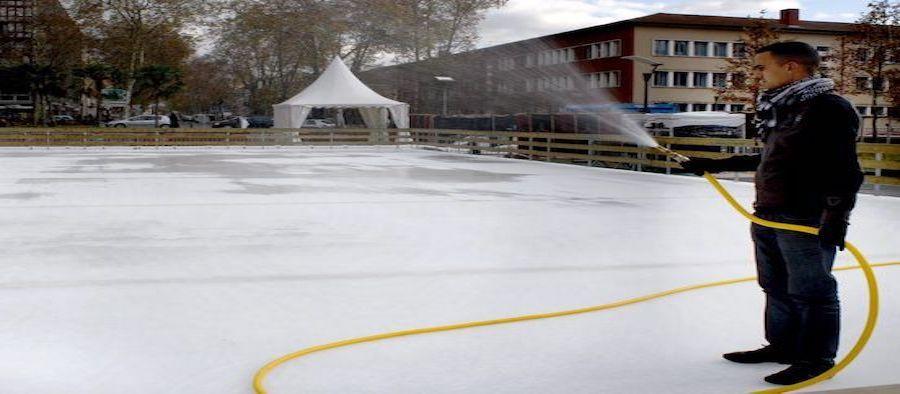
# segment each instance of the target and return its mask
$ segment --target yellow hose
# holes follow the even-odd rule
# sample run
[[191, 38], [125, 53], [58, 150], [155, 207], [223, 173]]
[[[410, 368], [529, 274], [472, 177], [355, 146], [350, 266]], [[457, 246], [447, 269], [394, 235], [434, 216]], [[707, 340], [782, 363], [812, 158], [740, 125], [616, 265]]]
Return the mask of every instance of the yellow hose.
[[[864, 274], [867, 282], [869, 293], [869, 308], [865, 326], [856, 343], [847, 355], [830, 369], [816, 377], [796, 384], [765, 390], [757, 391], [754, 393], [782, 393], [795, 390], [815, 384], [834, 376], [852, 362], [862, 350], [870, 338], [877, 321], [879, 300], [877, 284], [874, 274], [869, 263], [859, 250], [850, 242], [846, 242], [846, 249], [853, 254]], [[742, 207], [712, 175], [705, 172], [704, 176], [716, 189], [740, 214], [756, 224], [772, 228], [796, 231], [810, 234], [818, 235], [818, 228], [774, 222], [758, 218], [752, 215]]]
[[[390, 332], [344, 340], [306, 348], [280, 357], [268, 363], [256, 372], [253, 381], [253, 388], [257, 394], [267, 394], [262, 382], [272, 370], [285, 362], [318, 352], [350, 345], [399, 337], [493, 325], [566, 316], [616, 308], [694, 290], [756, 280], [756, 277], [745, 277], [682, 287], [606, 304], [576, 309], [547, 313], [526, 315], [489, 320]], [[848, 242], [846, 246], [857, 259], [861, 265], [835, 268], [835, 270], [844, 270], [862, 268], [868, 281], [870, 294], [869, 312], [866, 325], [856, 344], [847, 356], [828, 371], [818, 377], [794, 385], [781, 387], [775, 389], [759, 391], [756, 393], [778, 393], [794, 390], [814, 384], [832, 376], [845, 367], [858, 355], [870, 337], [877, 318], [878, 306], [877, 286], [871, 266], [879, 266], [900, 265], [900, 261], [870, 265], [855, 246]], [[756, 223], [765, 226], [817, 234], [817, 228], [773, 222], [757, 218], [748, 213], [710, 174], [703, 175], [728, 202], [744, 216]]]

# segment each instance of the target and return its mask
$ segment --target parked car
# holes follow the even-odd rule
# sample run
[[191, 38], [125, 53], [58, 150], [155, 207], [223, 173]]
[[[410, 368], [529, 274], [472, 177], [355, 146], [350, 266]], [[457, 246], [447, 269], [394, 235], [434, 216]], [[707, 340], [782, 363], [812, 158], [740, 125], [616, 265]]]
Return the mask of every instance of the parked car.
[[211, 128], [245, 128], [250, 127], [249, 124], [248, 118], [241, 116], [232, 116], [225, 119], [217, 121], [213, 121], [211, 124]]
[[328, 120], [324, 119], [306, 119], [303, 124], [301, 128], [332, 128], [337, 126], [334, 123]]
[[106, 127], [118, 127], [122, 128], [129, 127], [135, 128], [136, 127], [156, 127], [157, 123], [161, 127], [170, 127], [170, 120], [168, 116], [162, 115], [140, 115], [138, 116], [134, 116], [127, 119], [111, 121], [106, 123]]
[[238, 128], [240, 127], [239, 123], [239, 119], [236, 117], [231, 117], [224, 119], [210, 122], [210, 128]]
[[274, 127], [273, 118], [268, 116], [248, 116], [247, 119], [249, 123], [249, 128], [269, 128]]
[[51, 122], [56, 125], [74, 125], [78, 123], [75, 118], [70, 115], [53, 115], [51, 118]]

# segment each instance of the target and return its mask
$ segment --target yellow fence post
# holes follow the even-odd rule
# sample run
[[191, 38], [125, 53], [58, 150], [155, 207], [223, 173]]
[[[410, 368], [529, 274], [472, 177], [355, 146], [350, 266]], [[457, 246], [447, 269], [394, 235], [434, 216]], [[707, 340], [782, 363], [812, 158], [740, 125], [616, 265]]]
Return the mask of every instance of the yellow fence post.
[[[875, 171], [875, 176], [878, 177], [882, 176], [881, 162], [883, 159], [883, 152], [876, 152], [875, 155], [876, 166]], [[873, 194], [880, 195], [881, 187], [880, 183], [874, 183], [873, 188]]]

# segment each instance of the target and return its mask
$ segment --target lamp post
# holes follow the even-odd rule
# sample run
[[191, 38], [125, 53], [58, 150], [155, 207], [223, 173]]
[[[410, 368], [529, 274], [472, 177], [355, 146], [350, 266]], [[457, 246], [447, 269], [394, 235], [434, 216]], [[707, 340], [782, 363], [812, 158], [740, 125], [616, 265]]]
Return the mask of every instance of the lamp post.
[[448, 87], [449, 83], [455, 82], [454, 78], [447, 76], [434, 76], [435, 79], [441, 84], [443, 88], [442, 93], [442, 115], [447, 116], [447, 111]]
[[645, 113], [649, 113], [649, 82], [655, 73], [658, 67], [663, 64], [650, 59], [645, 57], [632, 55], [633, 56], [626, 56], [622, 57], [623, 59], [630, 60], [634, 62], [642, 63], [650, 65], [652, 67], [651, 72], [647, 73], [643, 73], [644, 87], [644, 102], [642, 112]]

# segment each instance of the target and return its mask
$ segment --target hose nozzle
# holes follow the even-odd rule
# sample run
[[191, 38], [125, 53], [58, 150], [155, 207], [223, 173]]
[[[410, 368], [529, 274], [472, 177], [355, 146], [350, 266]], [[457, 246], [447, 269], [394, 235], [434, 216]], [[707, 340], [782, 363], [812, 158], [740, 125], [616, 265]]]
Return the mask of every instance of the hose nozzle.
[[690, 160], [690, 158], [684, 155], [680, 154], [665, 147], [658, 145], [652, 148], [670, 157], [674, 160], [679, 163], [683, 163]]

